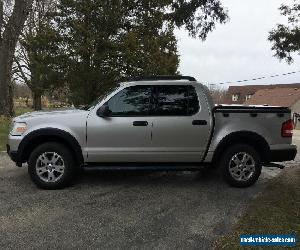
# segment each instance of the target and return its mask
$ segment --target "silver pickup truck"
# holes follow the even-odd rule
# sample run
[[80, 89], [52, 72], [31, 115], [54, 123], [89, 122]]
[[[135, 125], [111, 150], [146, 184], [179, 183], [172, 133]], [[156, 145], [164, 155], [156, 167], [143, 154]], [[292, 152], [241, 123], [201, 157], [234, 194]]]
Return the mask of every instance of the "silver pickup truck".
[[138, 78], [132, 81], [121, 83], [117, 87], [101, 97], [89, 106], [79, 109], [33, 112], [14, 118], [8, 138], [7, 152], [18, 167], [27, 162], [29, 175], [36, 185], [45, 189], [52, 189], [61, 188], [69, 184], [80, 169], [125, 170], [149, 169], [162, 170], [198, 170], [203, 167], [219, 167], [226, 181], [231, 185], [238, 187], [246, 187], [255, 183], [260, 175], [262, 166], [275, 162], [289, 161], [295, 158], [297, 151], [296, 146], [292, 144], [293, 123], [291, 119], [291, 110], [284, 107], [252, 106], [237, 106], [223, 105], [215, 106], [207, 88], [191, 77], [176, 76], [164, 77]]

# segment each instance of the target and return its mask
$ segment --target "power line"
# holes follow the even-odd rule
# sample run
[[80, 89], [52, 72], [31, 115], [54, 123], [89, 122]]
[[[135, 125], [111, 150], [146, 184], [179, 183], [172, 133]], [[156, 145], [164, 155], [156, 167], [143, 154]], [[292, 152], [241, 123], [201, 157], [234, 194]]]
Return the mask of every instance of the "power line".
[[266, 76], [259, 77], [255, 78], [242, 80], [235, 81], [231, 81], [216, 83], [210, 85], [214, 85], [221, 84], [219, 85], [225, 84], [236, 83], [240, 83], [244, 82], [253, 81], [269, 78], [273, 78], [283, 76], [290, 75], [298, 73], [300, 73], [300, 69], [299, 71], [295, 71], [281, 74], [277, 74]]

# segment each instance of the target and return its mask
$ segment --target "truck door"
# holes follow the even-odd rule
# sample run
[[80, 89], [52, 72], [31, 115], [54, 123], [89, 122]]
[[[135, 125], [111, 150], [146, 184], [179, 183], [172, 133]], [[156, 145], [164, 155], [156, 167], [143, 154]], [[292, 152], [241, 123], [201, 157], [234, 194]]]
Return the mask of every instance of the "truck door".
[[87, 144], [88, 162], [140, 162], [147, 161], [149, 157], [148, 153], [151, 146], [151, 124], [149, 121], [149, 114], [151, 103], [152, 86], [138, 85], [140, 86], [133, 86], [122, 89], [107, 101], [104, 105], [107, 105], [110, 111], [110, 115], [104, 118], [97, 115], [96, 111], [92, 114], [90, 116], [87, 122]]
[[159, 85], [155, 87], [154, 94], [153, 126], [152, 131], [152, 146], [156, 153], [156, 160], [164, 162], [200, 162], [206, 150], [210, 132], [210, 117], [207, 106], [201, 108], [201, 102], [194, 85]]

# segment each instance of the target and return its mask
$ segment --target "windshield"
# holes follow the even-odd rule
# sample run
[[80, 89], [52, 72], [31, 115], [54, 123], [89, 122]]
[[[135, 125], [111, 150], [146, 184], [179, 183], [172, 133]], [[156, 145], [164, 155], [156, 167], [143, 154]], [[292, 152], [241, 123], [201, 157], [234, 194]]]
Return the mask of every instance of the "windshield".
[[102, 95], [101, 95], [92, 102], [91, 103], [87, 105], [82, 108], [84, 110], [89, 110], [96, 106], [96, 105], [104, 99], [110, 94], [118, 88], [119, 88], [120, 85], [117, 85], [117, 86], [110, 88], [103, 92]]

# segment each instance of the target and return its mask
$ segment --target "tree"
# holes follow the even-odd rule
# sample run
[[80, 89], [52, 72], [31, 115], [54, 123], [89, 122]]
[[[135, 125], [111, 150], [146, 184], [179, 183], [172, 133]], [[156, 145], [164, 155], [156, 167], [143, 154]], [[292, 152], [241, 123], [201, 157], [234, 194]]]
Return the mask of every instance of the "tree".
[[33, 9], [27, 21], [22, 35], [21, 35], [15, 59], [15, 76], [18, 82], [23, 82], [31, 89], [33, 96], [33, 106], [34, 110], [39, 110], [42, 108], [41, 103], [41, 96], [45, 94], [45, 92], [61, 85], [64, 84], [62, 70], [58, 69], [56, 61], [60, 58], [60, 52], [58, 44], [59, 40], [57, 32], [50, 26], [51, 19], [48, 14], [56, 9], [56, 1], [44, 0], [34, 0]]
[[9, 3], [2, 0], [0, 0], [0, 115], [10, 116], [14, 116], [13, 105], [13, 92], [11, 79], [13, 59], [14, 54], [16, 46], [18, 39], [31, 8], [32, 0], [19, 0], [15, 1], [14, 6], [9, 17], [7, 17], [8, 13], [11, 7]]
[[164, 13], [157, 8], [157, 2], [147, 2], [147, 5], [134, 6], [134, 10], [126, 10], [124, 16], [128, 15], [129, 12], [136, 20], [131, 19], [125, 26], [128, 29], [124, 33], [120, 35], [120, 59], [124, 66], [120, 65], [121, 71], [125, 78], [129, 76], [150, 75], [171, 75], [176, 74], [179, 62], [179, 57], [177, 51], [177, 42], [174, 33], [174, 24], [164, 22]]
[[117, 61], [120, 57], [118, 52], [119, 44], [119, 33], [123, 19], [122, 10], [119, 1], [109, 1], [91, 0], [83, 1], [61, 0], [57, 12], [53, 15], [55, 24], [54, 28], [60, 35], [61, 40], [60, 45], [63, 59], [58, 62], [60, 67], [64, 69], [66, 81], [71, 91], [71, 100], [76, 104], [85, 104], [90, 102], [94, 99], [106, 88], [113, 84], [120, 72], [117, 66]]
[[208, 84], [207, 86], [209, 90], [215, 104], [220, 104], [224, 103], [226, 95], [226, 90], [219, 85], [213, 84]]
[[281, 59], [285, 59], [289, 63], [293, 63], [292, 53], [296, 52], [300, 53], [300, 3], [295, 2], [292, 6], [288, 6], [283, 4], [279, 9], [281, 11], [281, 15], [288, 17], [288, 24], [286, 25], [282, 24], [278, 24], [276, 28], [271, 31], [268, 38], [273, 44], [272, 48], [275, 52], [275, 56]]
[[115, 0], [111, 1], [93, 0], [61, 0], [57, 11], [53, 15], [53, 27], [59, 34], [61, 39], [59, 44], [62, 57], [59, 68], [63, 68], [65, 72], [65, 80], [69, 86], [72, 94], [71, 98], [75, 104], [84, 104], [91, 101], [107, 88], [119, 81], [134, 75], [169, 74], [177, 73], [179, 58], [177, 52], [177, 42], [173, 32], [175, 27], [185, 27], [191, 36], [197, 36], [204, 40], [208, 33], [215, 28], [215, 22], [224, 23], [227, 19], [227, 13], [221, 5], [220, 0], [182, 0], [178, 1], [172, 0], [153, 1]]
[[227, 14], [218, 0], [210, 0], [204, 1], [200, 0], [178, 1], [171, 0], [153, 1], [115, 0], [111, 1], [93, 0], [65, 0], [49, 1], [35, 0], [34, 7], [21, 40], [16, 59], [16, 78], [26, 83], [33, 92], [35, 109], [40, 109], [40, 97], [45, 91], [61, 85], [68, 86], [71, 94], [71, 100], [76, 104], [85, 104], [90, 102], [117, 82], [121, 81], [131, 76], [142, 75], [177, 74], [179, 59], [177, 51], [177, 42], [173, 32], [176, 27], [185, 27], [189, 32], [191, 36], [198, 36], [202, 39], [206, 38], [208, 32], [214, 28], [216, 22], [224, 23], [227, 18]]

